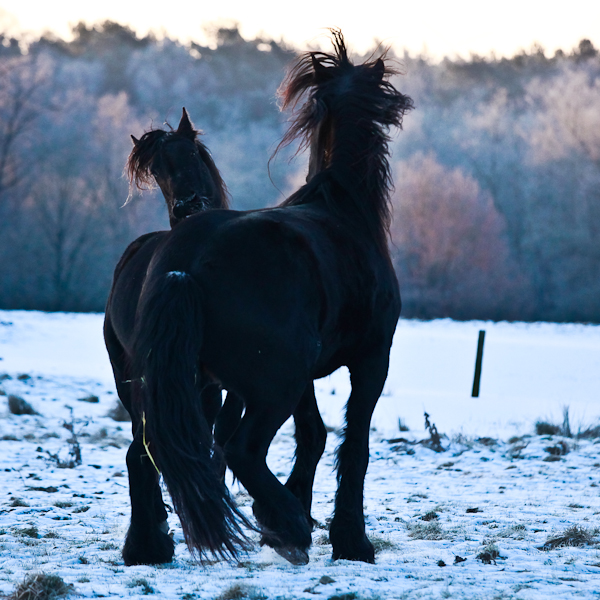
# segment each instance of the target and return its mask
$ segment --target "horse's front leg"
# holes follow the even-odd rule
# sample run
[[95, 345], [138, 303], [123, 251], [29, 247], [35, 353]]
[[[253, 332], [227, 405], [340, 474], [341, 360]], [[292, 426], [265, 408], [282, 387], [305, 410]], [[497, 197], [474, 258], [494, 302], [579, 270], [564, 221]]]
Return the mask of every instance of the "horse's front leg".
[[285, 485], [300, 501], [303, 507], [309, 523], [314, 526], [315, 521], [311, 516], [311, 511], [313, 487], [317, 465], [325, 449], [327, 432], [317, 406], [314, 389], [312, 381], [307, 387], [293, 414], [295, 425], [296, 453], [294, 467]]
[[364, 357], [357, 364], [349, 365], [352, 389], [346, 408], [346, 424], [344, 440], [337, 451], [338, 485], [335, 502], [335, 510], [330, 529], [330, 538], [333, 548], [333, 559], [358, 560], [374, 564], [374, 548], [365, 533], [363, 505], [364, 480], [369, 462], [369, 433], [372, 414], [383, 388], [387, 374], [389, 362], [389, 352]]
[[309, 562], [308, 549], [311, 544], [310, 526], [306, 517], [304, 508], [296, 496], [283, 486], [267, 466], [266, 459], [269, 446], [276, 432], [291, 414], [297, 401], [289, 400], [295, 395], [283, 393], [267, 398], [267, 393], [262, 397], [253, 398], [245, 396], [246, 410], [240, 424], [225, 445], [225, 454], [228, 466], [254, 499], [253, 512], [262, 529], [262, 543], [270, 546], [290, 562], [297, 565], [305, 564]]

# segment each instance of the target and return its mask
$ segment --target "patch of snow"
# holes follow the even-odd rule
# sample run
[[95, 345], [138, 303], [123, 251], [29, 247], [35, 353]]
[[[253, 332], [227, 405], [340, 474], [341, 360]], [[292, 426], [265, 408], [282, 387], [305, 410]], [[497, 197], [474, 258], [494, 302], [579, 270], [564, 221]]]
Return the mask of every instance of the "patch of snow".
[[[319, 406], [331, 431], [315, 480], [313, 514], [317, 521], [308, 567], [293, 567], [268, 548], [257, 547], [237, 564], [221, 562], [199, 566], [189, 557], [176, 515], [168, 519], [177, 544], [174, 563], [160, 567], [124, 567], [120, 552], [130, 516], [125, 454], [131, 437], [128, 423], [117, 423], [107, 416], [117, 399], [102, 338], [102, 315], [0, 311], [0, 386], [4, 392], [25, 398], [41, 415], [10, 415], [4, 395], [0, 412], [0, 594], [10, 594], [27, 573], [40, 571], [61, 575], [83, 597], [142, 598], [152, 587], [156, 597], [213, 599], [238, 584], [250, 595], [286, 599], [355, 595], [356, 600], [378, 598], [598, 598], [600, 568], [600, 441], [535, 435], [534, 424], [540, 418], [561, 424], [563, 406], [569, 406], [572, 430], [598, 423], [600, 412], [600, 326], [400, 320], [392, 351], [389, 377], [373, 420], [370, 463], [365, 484], [366, 531], [378, 549], [375, 565], [332, 560], [327, 528], [335, 492], [334, 454], [349, 386], [347, 373], [342, 370], [316, 383]], [[293, 423], [287, 422], [276, 437], [269, 453], [269, 467], [284, 482], [294, 454]], [[547, 540], [574, 526], [582, 527], [594, 540], [591, 545], [540, 550]], [[73, 469], [60, 469], [50, 455], [66, 456], [72, 434], [63, 426], [72, 421], [81, 446], [82, 465]], [[487, 330], [480, 398], [470, 398], [478, 329]], [[418, 442], [428, 437], [422, 426], [424, 409], [440, 431], [445, 452], [438, 454]], [[243, 511], [251, 516], [251, 498], [229, 477], [229, 485]], [[493, 543], [500, 555], [488, 564], [478, 558]], [[398, 432], [398, 417], [410, 427], [410, 432]], [[97, 404], [81, 400], [92, 395], [99, 397]]]

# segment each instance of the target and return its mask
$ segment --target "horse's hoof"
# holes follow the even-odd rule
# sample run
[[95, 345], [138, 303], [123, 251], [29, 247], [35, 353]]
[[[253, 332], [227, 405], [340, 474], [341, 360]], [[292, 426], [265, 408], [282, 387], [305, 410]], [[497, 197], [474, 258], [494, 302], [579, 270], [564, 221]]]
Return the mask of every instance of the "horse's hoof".
[[342, 559], [344, 560], [359, 561], [367, 563], [374, 564], [375, 563], [375, 559], [373, 547], [369, 544], [370, 547], [366, 547], [358, 549], [354, 549], [354, 551], [340, 552], [333, 551], [332, 556], [332, 560], [338, 560]]
[[296, 566], [301, 566], [305, 565], [309, 563], [309, 556], [307, 552], [299, 548], [294, 547], [290, 546], [285, 546], [283, 547], [274, 547], [273, 549], [281, 556], [285, 559], [292, 564]]
[[172, 539], [167, 534], [162, 531], [162, 523], [159, 529], [154, 529], [154, 535], [150, 537], [137, 538], [129, 532], [128, 532], [122, 552], [123, 559], [126, 566], [164, 564], [169, 563], [173, 560], [175, 545]]

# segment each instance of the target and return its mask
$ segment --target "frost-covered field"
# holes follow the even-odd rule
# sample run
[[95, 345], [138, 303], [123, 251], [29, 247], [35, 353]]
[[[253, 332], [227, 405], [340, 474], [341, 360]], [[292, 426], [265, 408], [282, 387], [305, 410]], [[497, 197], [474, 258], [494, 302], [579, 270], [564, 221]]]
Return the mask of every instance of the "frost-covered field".
[[[335, 478], [332, 468], [343, 404], [349, 388], [347, 373], [339, 372], [317, 383], [318, 399], [326, 424], [332, 428], [315, 483], [313, 514], [322, 525], [314, 531], [309, 566], [294, 568], [268, 548], [257, 548], [237, 564], [217, 563], [201, 566], [193, 562], [184, 544], [176, 515], [169, 522], [178, 543], [175, 562], [162, 568], [124, 566], [119, 553], [129, 514], [125, 453], [130, 438], [129, 425], [106, 416], [115, 405], [116, 395], [101, 336], [102, 316], [0, 311], [0, 385], [4, 393], [16, 395], [30, 403], [40, 416], [14, 415], [8, 411], [7, 395], [0, 398], [0, 593], [10, 594], [29, 572], [57, 573], [83, 597], [139, 597], [152, 593], [161, 598], [336, 598], [345, 600], [379, 598], [597, 598], [600, 594], [600, 490], [600, 440], [535, 435], [535, 422], [539, 419], [561, 424], [563, 407], [568, 406], [572, 432], [599, 424], [600, 410], [600, 326], [577, 326], [401, 321], [396, 336], [388, 381], [373, 421], [370, 465], [366, 480], [365, 507], [368, 532], [378, 550], [376, 565], [331, 560], [326, 526], [333, 504]], [[269, 457], [272, 470], [283, 479], [288, 474], [294, 448], [292, 423], [287, 423], [274, 441]], [[480, 399], [470, 398], [477, 332], [482, 327], [487, 331]], [[82, 465], [72, 469], [58, 468], [56, 459], [67, 460], [71, 433], [62, 425], [72, 421], [81, 446]], [[422, 422], [425, 409], [444, 437], [442, 454], [412, 442], [428, 438]], [[570, 529], [587, 544], [540, 550], [546, 542]], [[230, 486], [240, 505], [250, 514], [251, 500], [236, 483]], [[399, 432], [398, 417], [411, 429]], [[99, 402], [79, 400], [94, 395]]]

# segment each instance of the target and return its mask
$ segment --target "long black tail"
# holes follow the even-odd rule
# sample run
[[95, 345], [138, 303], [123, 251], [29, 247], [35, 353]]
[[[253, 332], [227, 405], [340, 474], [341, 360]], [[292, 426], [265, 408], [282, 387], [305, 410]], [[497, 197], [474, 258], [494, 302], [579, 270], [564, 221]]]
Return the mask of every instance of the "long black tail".
[[218, 466], [213, 458], [213, 439], [203, 413], [197, 384], [199, 351], [202, 343], [203, 323], [200, 288], [188, 274], [172, 271], [158, 278], [150, 288], [144, 291], [136, 320], [136, 331], [134, 351], [136, 376], [142, 378], [144, 391], [140, 410], [143, 420], [146, 449], [163, 477], [181, 523], [186, 542], [191, 553], [203, 560], [209, 554], [223, 558], [236, 557], [240, 549], [247, 550], [250, 545], [239, 524], [252, 527], [236, 506], [219, 474]]

